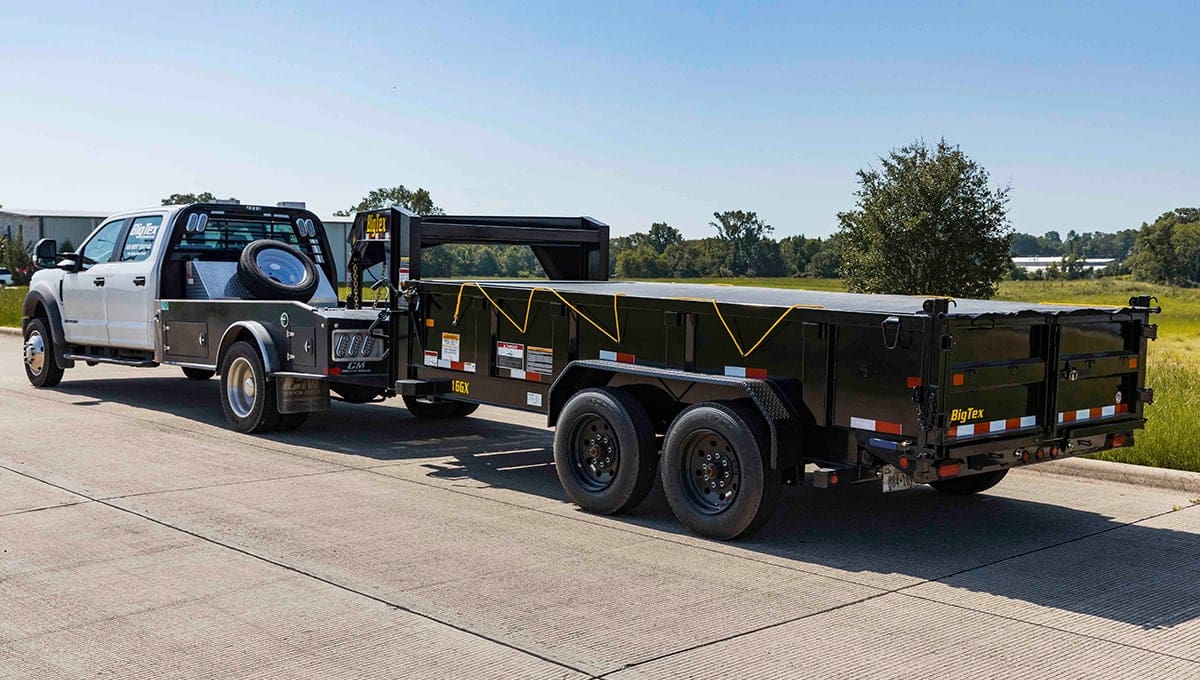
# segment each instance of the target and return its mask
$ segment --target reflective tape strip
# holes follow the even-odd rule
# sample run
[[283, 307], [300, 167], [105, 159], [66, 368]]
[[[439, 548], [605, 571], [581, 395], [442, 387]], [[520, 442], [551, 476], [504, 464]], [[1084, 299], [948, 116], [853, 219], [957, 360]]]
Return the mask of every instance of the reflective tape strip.
[[1116, 404], [1097, 407], [1061, 412], [1058, 415], [1058, 423], [1061, 424], [1103, 418], [1123, 414], [1128, 412], [1128, 404]]
[[633, 354], [623, 353], [605, 350], [599, 350], [599, 359], [604, 360], [631, 364], [636, 362], [636, 356]]
[[867, 419], [855, 417], [850, 417], [850, 427], [853, 429], [860, 429], [898, 435], [902, 433], [902, 429], [900, 424], [872, 419]]
[[768, 373], [765, 369], [755, 368], [750, 368], [738, 366], [727, 366], [723, 367], [725, 376], [758, 379], [768, 379]]
[[533, 382], [541, 382], [542, 378], [541, 374], [518, 369], [504, 369], [508, 371], [508, 378], [523, 380]]
[[472, 362], [451, 361], [449, 367], [452, 370], [474, 373], [476, 372], [476, 364]]
[[951, 428], [949, 436], [953, 438], [976, 436], [1027, 428], [1037, 426], [1037, 416], [1030, 415], [1017, 418], [1002, 419], [979, 423], [967, 424]]

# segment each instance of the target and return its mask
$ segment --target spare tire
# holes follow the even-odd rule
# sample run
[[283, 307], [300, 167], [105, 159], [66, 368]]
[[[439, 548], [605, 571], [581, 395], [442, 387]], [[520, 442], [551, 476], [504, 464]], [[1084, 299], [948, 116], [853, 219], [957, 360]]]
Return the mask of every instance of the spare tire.
[[238, 276], [245, 288], [256, 298], [307, 301], [313, 297], [319, 282], [319, 276], [315, 265], [309, 257], [295, 246], [271, 239], [262, 239], [251, 242], [243, 249], [238, 262]]

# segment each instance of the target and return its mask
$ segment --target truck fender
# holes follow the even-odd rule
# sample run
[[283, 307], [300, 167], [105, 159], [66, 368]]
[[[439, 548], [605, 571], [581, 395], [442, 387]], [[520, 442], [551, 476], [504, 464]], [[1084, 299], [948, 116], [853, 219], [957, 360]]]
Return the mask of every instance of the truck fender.
[[45, 311], [55, 351], [55, 361], [59, 368], [72, 368], [75, 364], [74, 360], [66, 358], [69, 349], [65, 339], [62, 317], [57, 303], [42, 291], [32, 287], [24, 299], [22, 306], [22, 334], [24, 334], [30, 320], [34, 318], [39, 303]]
[[720, 375], [705, 374], [673, 369], [666, 369], [600, 360], [578, 360], [569, 363], [551, 385], [549, 395], [548, 425], [554, 427], [566, 402], [581, 389], [606, 385], [617, 375], [644, 377], [650, 381], [669, 380], [725, 386], [744, 393], [749, 401], [762, 416], [768, 427], [770, 442], [770, 460], [772, 468], [789, 467], [801, 464], [802, 419], [772, 381]]
[[224, 355], [231, 345], [245, 335], [249, 335], [257, 346], [263, 361], [265, 370], [268, 375], [279, 371], [281, 366], [277, 349], [275, 343], [268, 330], [261, 322], [247, 320], [233, 323], [224, 331], [215, 356], [218, 371]]

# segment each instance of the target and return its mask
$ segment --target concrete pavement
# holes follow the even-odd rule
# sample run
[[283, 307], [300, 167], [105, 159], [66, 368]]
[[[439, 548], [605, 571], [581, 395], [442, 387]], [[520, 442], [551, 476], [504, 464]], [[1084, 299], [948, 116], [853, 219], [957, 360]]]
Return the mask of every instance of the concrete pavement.
[[189, 382], [175, 369], [77, 368], [55, 390], [34, 390], [23, 380], [18, 339], [0, 335], [0, 677], [590, 677], [632, 678], [721, 677], [1200, 677], [1200, 513], [1187, 492], [1019, 471], [986, 495], [946, 497], [926, 488], [886, 496], [867, 486], [839, 490], [787, 489], [773, 522], [749, 540], [717, 544], [682, 532], [658, 491], [632, 514], [615, 518], [586, 515], [565, 502], [551, 464], [551, 434], [536, 416], [483, 408], [472, 418], [447, 424], [414, 421], [397, 404], [336, 405], [294, 432], [252, 438], [226, 430], [217, 400], [218, 381]]

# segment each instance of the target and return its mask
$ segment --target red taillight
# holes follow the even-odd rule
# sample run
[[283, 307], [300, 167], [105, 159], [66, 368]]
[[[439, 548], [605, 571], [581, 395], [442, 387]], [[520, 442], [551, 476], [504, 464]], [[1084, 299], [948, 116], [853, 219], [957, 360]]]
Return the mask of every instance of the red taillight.
[[937, 469], [937, 476], [942, 479], [957, 476], [960, 471], [960, 464], [957, 462], [947, 462], [940, 465]]
[[1039, 447], [1036, 452], [1035, 456], [1036, 460], [1041, 461], [1045, 459], [1047, 454], [1044, 449]]
[[1050, 456], [1053, 460], [1053, 458], [1057, 458], [1059, 454], [1060, 453], [1058, 448], [1056, 447], [1051, 447], [1049, 451]]
[[1118, 434], [1113, 436], [1111, 440], [1111, 444], [1112, 448], [1118, 448], [1122, 447], [1127, 446], [1129, 442], [1129, 438], [1124, 434]]
[[831, 473], [829, 477], [829, 485], [834, 486], [838, 484], [839, 479], [837, 473]]
[[327, 375], [334, 376], [339, 376], [341, 373], [341, 367], [329, 367], [327, 371]]
[[1032, 457], [1028, 450], [1022, 450], [1020, 453], [1020, 459], [1022, 462], [1027, 464], [1031, 462]]
[[901, 455], [897, 461], [898, 467], [902, 469], [906, 469], [910, 466], [911, 462], [907, 456]]

